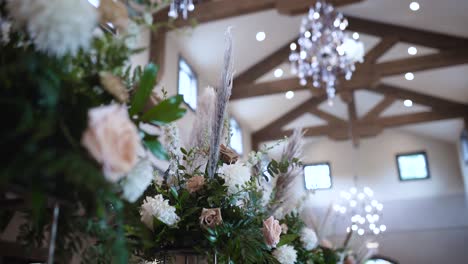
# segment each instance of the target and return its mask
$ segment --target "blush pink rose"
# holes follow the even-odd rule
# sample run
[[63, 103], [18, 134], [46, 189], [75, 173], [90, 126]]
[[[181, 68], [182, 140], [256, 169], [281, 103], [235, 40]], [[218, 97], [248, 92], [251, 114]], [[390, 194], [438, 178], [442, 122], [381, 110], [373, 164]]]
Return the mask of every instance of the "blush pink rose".
[[214, 228], [214, 227], [219, 225], [223, 222], [221, 214], [220, 208], [210, 208], [212, 209], [203, 208], [202, 211], [201, 215], [199, 219], [200, 221], [200, 225], [205, 227]]
[[194, 176], [188, 179], [187, 182], [186, 186], [189, 193], [193, 193], [196, 192], [202, 188], [205, 182], [205, 178], [203, 176], [197, 175], [198, 176]]
[[116, 182], [123, 177], [134, 167], [137, 161], [137, 152], [141, 146], [136, 126], [130, 121], [127, 110], [124, 106], [116, 105], [109, 105], [90, 109], [88, 113], [88, 127], [82, 137], [82, 144], [89, 152], [102, 166], [105, 177], [111, 182]]
[[274, 248], [278, 244], [280, 240], [280, 236], [282, 232], [282, 228], [278, 220], [275, 220], [273, 216], [270, 216], [269, 218], [263, 221], [263, 226], [262, 231], [267, 245]]

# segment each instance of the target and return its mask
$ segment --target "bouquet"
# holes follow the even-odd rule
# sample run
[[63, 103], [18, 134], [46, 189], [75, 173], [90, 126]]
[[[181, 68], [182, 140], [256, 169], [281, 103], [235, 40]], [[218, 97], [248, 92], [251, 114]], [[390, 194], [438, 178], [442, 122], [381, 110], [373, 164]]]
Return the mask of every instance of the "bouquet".
[[[5, 113], [1, 134], [2, 147], [6, 155], [0, 170], [0, 184], [2, 196], [19, 205], [0, 212], [1, 224], [6, 225], [17, 211], [21, 211], [26, 222], [21, 226], [20, 241], [28, 247], [56, 246], [57, 258], [61, 264], [73, 254], [80, 253], [84, 244], [94, 241], [100, 236], [106, 236], [106, 248], [93, 248], [95, 254], [104, 252], [112, 256], [112, 263], [127, 263], [127, 254], [123, 225], [124, 208], [136, 200], [152, 182], [155, 171], [151, 161], [155, 158], [169, 158], [158, 138], [163, 127], [183, 116], [186, 110], [180, 107], [183, 97], [177, 96], [159, 98], [152, 92], [156, 82], [157, 66], [150, 64], [144, 68], [130, 65], [129, 57], [142, 50], [134, 46], [140, 24], [152, 24], [151, 13], [142, 11], [146, 2], [136, 1], [132, 4], [109, 0], [101, 0], [97, 9], [86, 1], [68, 0], [0, 0], [1, 51], [0, 56], [0, 89], [2, 97], [0, 104]], [[48, 261], [55, 256], [53, 249]]]
[[[314, 231], [307, 229], [294, 212], [299, 207], [303, 197], [293, 190], [301, 183], [302, 167], [300, 158], [303, 133], [298, 129], [289, 139], [280, 158], [276, 160], [268, 155], [270, 148], [265, 146], [258, 152], [252, 152], [246, 161], [242, 162], [236, 152], [229, 148], [229, 128], [226, 119], [226, 109], [232, 86], [231, 34], [228, 30], [223, 72], [221, 78], [221, 83], [217, 89], [207, 88], [201, 96], [190, 140], [185, 146], [181, 146], [176, 127], [172, 125], [167, 127], [165, 141], [170, 159], [169, 169], [156, 180], [139, 201], [141, 206], [127, 215], [126, 232], [136, 263], [143, 261], [163, 261], [179, 252], [194, 252], [207, 258], [210, 263], [306, 263], [312, 260], [321, 260], [322, 252], [314, 250], [318, 245]], [[290, 225], [289, 232], [284, 225]]]

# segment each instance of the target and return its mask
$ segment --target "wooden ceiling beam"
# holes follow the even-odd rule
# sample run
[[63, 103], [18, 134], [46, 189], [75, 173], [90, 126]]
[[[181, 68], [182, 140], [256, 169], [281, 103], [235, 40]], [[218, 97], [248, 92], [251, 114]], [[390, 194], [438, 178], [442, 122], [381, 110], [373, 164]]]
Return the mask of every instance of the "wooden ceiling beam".
[[[194, 23], [204, 23], [248, 14], [262, 11], [275, 8], [276, 2], [275, 0], [237, 0], [233, 1], [229, 0], [219, 0], [217, 1], [203, 1], [197, 4], [196, 3], [195, 11], [189, 14], [189, 19], [185, 20], [180, 18], [173, 21], [173, 26], [176, 27], [190, 26]], [[162, 19], [165, 15], [167, 18], [168, 8], [164, 8], [157, 13], [155, 18]], [[167, 19], [157, 20], [155, 21], [168, 21]]]
[[[296, 91], [309, 89], [313, 92], [314, 96], [321, 96], [326, 95], [325, 89], [317, 89], [310, 86], [300, 86], [298, 78], [294, 77], [293, 78], [283, 79], [267, 82], [241, 84], [237, 84], [234, 80], [231, 100], [243, 99], [251, 97], [270, 95], [280, 93], [284, 93], [288, 91]], [[373, 87], [378, 81], [379, 77], [378, 73], [373, 70], [372, 67], [367, 67], [367, 65], [359, 65], [351, 80], [348, 81], [343, 78], [340, 78], [338, 83], [337, 92], [342, 91], [361, 89], [365, 87]]]
[[[302, 14], [308, 12], [309, 8], [314, 5], [318, 1], [314, 0], [276, 0], [276, 7], [279, 13], [289, 15], [293, 15]], [[327, 3], [331, 4], [336, 7], [343, 6], [355, 3], [361, 2], [364, 0], [327, 0]]]
[[296, 38], [288, 42], [280, 48], [274, 52], [264, 58], [259, 62], [250, 67], [237, 76], [234, 80], [234, 84], [240, 84], [251, 83], [253, 82], [279, 65], [287, 60], [290, 53], [290, 43], [294, 42], [298, 39]]
[[349, 124], [349, 130], [350, 136], [355, 147], [358, 147], [360, 143], [360, 136], [357, 128], [357, 124], [358, 120], [355, 101], [354, 94], [352, 91], [350, 94], [350, 98], [347, 102], [348, 113], [349, 119], [348, 126]]
[[453, 36], [445, 34], [407, 27], [374, 21], [346, 15], [349, 22], [348, 30], [349, 30], [376, 36], [383, 38], [391, 36], [397, 36], [400, 41], [443, 50], [464, 47], [468, 46], [468, 39], [466, 38]]
[[412, 72], [421, 71], [457, 65], [464, 64], [468, 63], [468, 52], [465, 48], [464, 50], [458, 50], [442, 51], [438, 53], [423, 56], [419, 56], [380, 63], [375, 65], [376, 70], [382, 77], [402, 74], [408, 72]]
[[275, 135], [282, 132], [282, 128], [289, 123], [312, 109], [316, 108], [316, 107], [328, 98], [325, 96], [319, 96], [317, 97], [313, 97], [286, 113], [269, 124], [265, 127], [254, 133], [254, 139], [263, 138], [267, 138], [272, 135]]
[[384, 128], [389, 128], [402, 126], [406, 125], [437, 121], [456, 118], [463, 117], [463, 115], [459, 112], [453, 112], [441, 113], [428, 111], [426, 112], [422, 112], [402, 115], [398, 115], [386, 117], [383, 117], [377, 120], [371, 121], [365, 121], [358, 124], [361, 126], [372, 125], [376, 125], [381, 126]]
[[369, 120], [367, 121], [373, 120], [378, 118], [382, 112], [383, 112], [389, 107], [396, 101], [394, 97], [390, 96], [386, 96], [368, 112], [363, 116], [361, 120]]
[[311, 108], [308, 112], [312, 114], [329, 123], [334, 124], [341, 124], [346, 123], [346, 121], [334, 115], [321, 110], [316, 107], [315, 108]]
[[[437, 121], [456, 118], [464, 118], [463, 113], [458, 112], [442, 113], [427, 111], [429, 112], [423, 112], [383, 117], [371, 121], [365, 120], [357, 120], [354, 127], [354, 131], [356, 138], [369, 137], [375, 136], [382, 132], [384, 128], [392, 128], [406, 125]], [[332, 139], [337, 140], [346, 140], [350, 139], [349, 128], [347, 124], [331, 124], [325, 125], [304, 128], [305, 132], [305, 136], [315, 137], [318, 136], [327, 136]], [[293, 130], [281, 130], [279, 131], [272, 131], [269, 133], [254, 133], [253, 136], [254, 141], [258, 144], [262, 142], [277, 140], [292, 134]]]
[[365, 55], [364, 62], [364, 63], [369, 64], [373, 64], [383, 55], [395, 45], [398, 41], [398, 37], [394, 36], [389, 36], [391, 37], [385, 37]]
[[406, 89], [392, 85], [382, 83], [376, 87], [368, 90], [403, 100], [408, 99], [412, 100], [415, 103], [431, 107], [435, 111], [440, 113], [453, 112], [460, 113], [460, 116], [464, 114], [468, 117], [468, 105], [461, 103], [417, 92]]

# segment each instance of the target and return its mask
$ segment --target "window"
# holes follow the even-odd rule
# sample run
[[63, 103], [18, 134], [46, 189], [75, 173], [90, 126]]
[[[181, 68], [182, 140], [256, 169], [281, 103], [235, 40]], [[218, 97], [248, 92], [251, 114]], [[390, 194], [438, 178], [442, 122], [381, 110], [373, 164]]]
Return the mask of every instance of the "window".
[[400, 180], [404, 181], [411, 180], [415, 180], [426, 179], [430, 177], [427, 157], [425, 152], [418, 152], [414, 153], [401, 154], [396, 156], [399, 175]]
[[183, 58], [179, 58], [178, 84], [178, 94], [183, 95], [185, 103], [193, 110], [195, 110], [197, 105], [198, 82], [197, 77], [195, 73], [187, 62]]
[[233, 118], [231, 118], [230, 121], [230, 131], [231, 135], [230, 142], [230, 147], [234, 150], [240, 155], [243, 153], [243, 148], [242, 131], [237, 121]]
[[331, 178], [331, 172], [329, 163], [318, 163], [316, 164], [311, 164], [304, 166], [304, 171], [305, 185], [306, 189], [310, 190], [325, 189], [330, 189], [332, 185]]

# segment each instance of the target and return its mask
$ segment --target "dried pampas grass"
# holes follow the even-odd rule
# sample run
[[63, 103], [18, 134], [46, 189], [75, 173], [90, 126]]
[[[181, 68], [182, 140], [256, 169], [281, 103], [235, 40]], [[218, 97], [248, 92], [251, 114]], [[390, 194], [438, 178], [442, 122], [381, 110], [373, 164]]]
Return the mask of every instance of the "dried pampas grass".
[[212, 118], [210, 145], [210, 149], [208, 167], [208, 175], [211, 179], [214, 176], [219, 158], [219, 154], [220, 146], [223, 134], [225, 115], [228, 102], [231, 95], [232, 87], [233, 74], [232, 51], [232, 41], [231, 28], [228, 28], [225, 35], [226, 37], [226, 45], [224, 57], [224, 65], [222, 74], [220, 87], [216, 88], [216, 99], [213, 120]]

